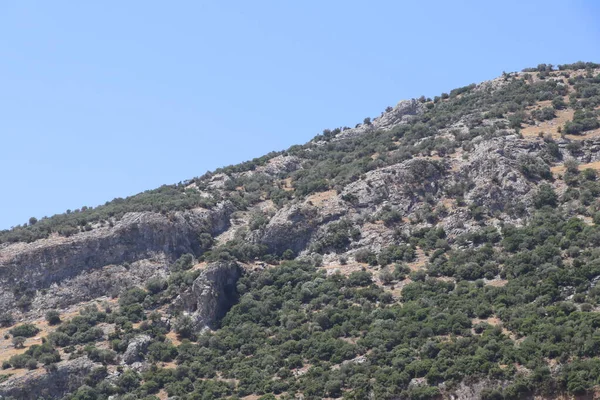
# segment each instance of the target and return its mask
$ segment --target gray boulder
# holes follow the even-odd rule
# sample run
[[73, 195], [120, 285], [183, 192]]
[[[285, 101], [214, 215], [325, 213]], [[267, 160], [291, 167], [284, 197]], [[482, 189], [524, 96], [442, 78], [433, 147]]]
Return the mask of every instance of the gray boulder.
[[123, 356], [123, 362], [127, 364], [132, 364], [139, 361], [143, 360], [149, 345], [152, 341], [151, 337], [147, 335], [138, 335], [133, 338], [129, 343], [125, 352]]
[[74, 360], [63, 361], [56, 364], [56, 368], [45, 374], [39, 370], [30, 371], [22, 376], [11, 378], [0, 384], [0, 398], [6, 397], [10, 397], [22, 400], [36, 400], [42, 398], [60, 398], [69, 392], [76, 389], [84, 384], [85, 379], [89, 372], [102, 365], [93, 362], [86, 357], [81, 357]]
[[236, 285], [238, 280], [242, 274], [242, 270], [236, 262], [217, 262], [206, 267], [196, 279], [190, 289], [180, 295], [178, 302], [182, 307], [191, 317], [196, 330], [200, 330], [213, 327], [218, 320], [223, 317], [237, 300], [237, 292]]

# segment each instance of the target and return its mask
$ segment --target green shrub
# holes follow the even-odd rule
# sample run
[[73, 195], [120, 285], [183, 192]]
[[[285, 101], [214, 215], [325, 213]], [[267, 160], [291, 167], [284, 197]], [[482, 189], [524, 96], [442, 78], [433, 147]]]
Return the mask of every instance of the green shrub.
[[544, 107], [544, 108], [532, 111], [532, 117], [537, 120], [540, 121], [552, 120], [556, 117], [555, 110], [554, 108], [550, 107]]
[[142, 304], [147, 295], [147, 292], [140, 288], [136, 287], [128, 290], [119, 297], [119, 305], [122, 307], [126, 307], [132, 305], [136, 305]]
[[21, 336], [15, 336], [14, 338], [13, 336], [12, 342], [15, 348], [23, 348], [26, 340], [26, 338]]
[[29, 323], [24, 323], [26, 324], [19, 325], [9, 330], [9, 333], [14, 337], [15, 337], [19, 336], [27, 338], [37, 335], [40, 331], [41, 330], [34, 325]]
[[534, 197], [534, 204], [536, 208], [540, 208], [544, 206], [557, 207], [558, 197], [554, 190], [549, 184], [543, 184], [538, 187], [538, 191]]
[[151, 294], [155, 294], [159, 293], [164, 290], [168, 288], [168, 282], [164, 279], [159, 277], [155, 277], [150, 279], [146, 282], [146, 288]]
[[61, 323], [60, 315], [57, 311], [53, 310], [49, 310], [51, 311], [46, 312], [45, 316], [46, 320], [49, 324], [50, 325], [57, 325]]
[[14, 323], [14, 318], [12, 314], [8, 312], [6, 312], [0, 314], [0, 326], [5, 327], [9, 327], [13, 325]]
[[370, 265], [377, 265], [378, 261], [377, 262], [377, 257], [375, 253], [367, 249], [361, 249], [356, 252], [354, 256], [356, 261], [360, 263], [367, 263]]

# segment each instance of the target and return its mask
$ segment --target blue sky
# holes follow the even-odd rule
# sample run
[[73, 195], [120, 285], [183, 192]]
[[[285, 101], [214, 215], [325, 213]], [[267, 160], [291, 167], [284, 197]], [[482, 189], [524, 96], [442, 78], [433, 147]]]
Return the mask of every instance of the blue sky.
[[0, 94], [0, 230], [27, 221], [30, 216], [40, 217], [98, 203], [197, 176], [217, 167], [235, 163], [307, 141], [325, 128], [353, 125], [406, 98], [429, 96], [543, 62], [557, 64], [580, 60], [600, 62], [600, 4], [595, 1], [431, 1], [427, 2], [381, 1], [126, 1], [91, 2], [7, 0], [0, 2]]

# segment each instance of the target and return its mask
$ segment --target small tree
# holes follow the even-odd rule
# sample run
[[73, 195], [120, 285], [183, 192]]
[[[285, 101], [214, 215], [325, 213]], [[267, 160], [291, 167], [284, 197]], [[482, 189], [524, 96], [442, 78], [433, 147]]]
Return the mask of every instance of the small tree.
[[201, 233], [199, 236], [199, 244], [200, 248], [203, 252], [209, 250], [212, 246], [214, 244], [214, 240], [212, 236], [208, 233]]
[[558, 198], [554, 190], [550, 185], [546, 184], [542, 184], [538, 189], [538, 191], [534, 198], [534, 204], [536, 208], [540, 208], [546, 205], [553, 207], [556, 207]]
[[286, 260], [292, 260], [295, 256], [295, 255], [293, 251], [294, 250], [288, 249], [284, 251], [282, 255], [282, 258]]
[[40, 330], [34, 325], [29, 323], [27, 323], [15, 327], [10, 330], [9, 333], [15, 337], [18, 336], [28, 337], [32, 337], [38, 334]]
[[146, 288], [150, 293], [155, 294], [156, 294], [164, 290], [168, 287], [168, 283], [166, 280], [159, 277], [156, 277], [149, 279], [146, 284]]
[[587, 168], [583, 171], [583, 175], [586, 180], [594, 181], [597, 177], [597, 171], [591, 168]]
[[26, 365], [28, 369], [33, 370], [37, 369], [38, 365], [38, 361], [32, 358], [27, 361]]
[[12, 342], [15, 348], [23, 348], [26, 340], [26, 338], [21, 336], [15, 336], [17, 337], [13, 337]]
[[0, 326], [4, 327], [8, 327], [13, 325], [14, 323], [14, 318], [12, 314], [7, 312], [8, 313], [4, 313], [0, 314]]
[[182, 338], [190, 338], [193, 334], [193, 323], [192, 319], [188, 316], [181, 316], [175, 321], [174, 328], [175, 332]]
[[557, 97], [556, 97], [552, 100], [552, 104], [554, 108], [554, 109], [559, 110], [566, 108], [567, 105], [563, 98], [564, 97], [559, 96]]
[[565, 161], [564, 165], [567, 171], [571, 173], [576, 174], [578, 173], [578, 168], [579, 164], [577, 160], [573, 158], [570, 158]]
[[386, 285], [391, 283], [393, 281], [394, 277], [392, 273], [387, 269], [384, 270], [379, 273], [379, 277], [382, 283]]
[[45, 317], [49, 325], [57, 325], [61, 323], [60, 314], [55, 310], [51, 310], [46, 313]]

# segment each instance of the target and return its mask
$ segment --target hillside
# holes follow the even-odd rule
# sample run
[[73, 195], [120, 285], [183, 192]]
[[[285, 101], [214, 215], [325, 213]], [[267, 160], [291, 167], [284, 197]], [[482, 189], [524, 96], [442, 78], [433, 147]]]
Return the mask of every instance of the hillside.
[[328, 129], [306, 144], [123, 199], [116, 199], [99, 207], [74, 210], [0, 232], [0, 383], [0, 397], [10, 399], [324, 399], [481, 399], [562, 398], [600, 393], [600, 255], [600, 119], [600, 64], [578, 62], [556, 68], [545, 64], [429, 98], [406, 100], [352, 127]]

